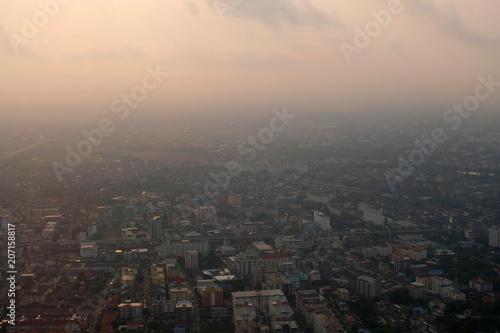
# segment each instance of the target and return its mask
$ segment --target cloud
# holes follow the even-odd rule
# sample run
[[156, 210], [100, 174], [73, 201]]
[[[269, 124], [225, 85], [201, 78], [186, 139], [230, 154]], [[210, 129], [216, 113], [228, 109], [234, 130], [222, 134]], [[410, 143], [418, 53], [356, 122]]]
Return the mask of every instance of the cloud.
[[107, 61], [115, 62], [121, 62], [129, 60], [143, 60], [148, 58], [148, 55], [141, 49], [131, 46], [128, 44], [124, 44], [120, 47], [116, 48], [103, 48], [95, 47], [85, 52], [81, 53], [69, 53], [66, 58], [73, 61], [109, 62]]
[[[14, 48], [8, 36], [10, 32], [4, 30], [4, 26], [0, 24], [0, 49], [3, 53], [14, 54], [15, 54]], [[19, 46], [21, 47], [24, 45], [22, 44]]]
[[500, 45], [500, 40], [488, 37], [481, 33], [470, 28], [462, 17], [457, 9], [457, 5], [449, 2], [438, 5], [434, 2], [430, 1], [414, 1], [409, 4], [412, 11], [422, 17], [429, 17], [434, 25], [443, 32], [467, 43], [479, 45]]
[[123, 54], [127, 55], [129, 59], [138, 60], [143, 60], [148, 58], [148, 54], [141, 49], [127, 44], [124, 44], [121, 49]]
[[[274, 29], [278, 28], [285, 24], [297, 26], [311, 26], [318, 27], [327, 25], [342, 26], [341, 22], [337, 18], [329, 17], [319, 10], [308, 0], [241, 0], [240, 4], [234, 6], [233, 10], [225, 13], [225, 15], [233, 15], [237, 17], [254, 20], [258, 22]], [[214, 0], [207, 0], [212, 7]]]
[[197, 17], [199, 13], [199, 11], [198, 4], [194, 1], [190, 1], [186, 3], [186, 7], [189, 12], [190, 12], [193, 17]]
[[403, 44], [396, 41], [391, 41], [388, 46], [389, 50], [390, 50], [401, 57], [405, 58], [408, 56], [408, 52]]
[[44, 61], [44, 56], [40, 53], [36, 51], [29, 47], [30, 40], [27, 44], [23, 43], [17, 46], [18, 48], [18, 52], [16, 52], [14, 47], [10, 40], [8, 35], [12, 31], [6, 31], [3, 25], [0, 25], [0, 54], [18, 58], [21, 59], [27, 59], [33, 61], [39, 62]]

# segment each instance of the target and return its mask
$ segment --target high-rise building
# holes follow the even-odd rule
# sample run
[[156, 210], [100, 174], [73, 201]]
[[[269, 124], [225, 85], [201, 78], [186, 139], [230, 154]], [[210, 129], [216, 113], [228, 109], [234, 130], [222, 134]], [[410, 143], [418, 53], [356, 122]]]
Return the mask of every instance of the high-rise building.
[[385, 218], [383, 214], [383, 209], [376, 209], [365, 203], [361, 203], [358, 205], [358, 209], [361, 213], [363, 218], [363, 221], [372, 222], [376, 226], [385, 225]]
[[446, 294], [446, 290], [453, 289], [453, 282], [450, 280], [446, 278], [437, 276], [433, 276], [431, 279], [431, 290], [433, 293], [440, 294]]
[[267, 274], [276, 271], [272, 267], [265, 263], [260, 261], [257, 261], [252, 263], [252, 274], [251, 272], [253, 286], [258, 289], [262, 289], [262, 285], [266, 283], [267, 279]]
[[[259, 291], [232, 292], [233, 313], [233, 317], [236, 328], [236, 332], [257, 332], [258, 325], [256, 322], [256, 314], [260, 313], [262, 317], [266, 317], [272, 332], [289, 332], [294, 333], [298, 332], [298, 328], [297, 324], [293, 319], [294, 313], [284, 294], [281, 290], [263, 290]], [[285, 326], [288, 326], [287, 330], [284, 330]]]
[[318, 224], [321, 229], [327, 231], [331, 230], [330, 219], [328, 216], [323, 213], [318, 211], [314, 211], [314, 222]]
[[174, 242], [167, 241], [167, 242], [162, 244], [162, 253], [164, 257], [169, 254], [173, 254], [177, 256], [184, 256], [187, 250], [192, 250], [196, 251], [201, 255], [205, 256], [209, 253], [210, 249], [208, 242], [198, 242], [186, 240], [182, 240], [184, 241], [174, 243]]
[[495, 226], [493, 227], [492, 227], [488, 230], [489, 234], [489, 246], [494, 247], [500, 247], [500, 228], [496, 226]]
[[152, 220], [151, 227], [151, 234], [150, 232], [151, 239], [156, 240], [161, 239], [162, 235], [162, 225], [161, 218], [158, 216]]
[[286, 298], [282, 290], [274, 289], [272, 290], [248, 291], [236, 292], [232, 292], [232, 297], [233, 303], [238, 300], [246, 302], [253, 305], [257, 310], [261, 312], [265, 312], [269, 310], [269, 305], [277, 298]]
[[464, 293], [454, 289], [450, 289], [446, 291], [445, 297], [446, 297], [452, 300], [464, 301], [465, 303], [466, 297]]
[[193, 304], [190, 300], [180, 300], [176, 302], [175, 309], [175, 313], [176, 323], [190, 323], [194, 321], [195, 319], [195, 308]]
[[408, 271], [411, 267], [411, 263], [410, 258], [406, 257], [402, 257], [404, 258], [401, 258], [394, 260], [394, 268], [399, 271]]
[[337, 291], [337, 296], [340, 300], [344, 300], [349, 301], [350, 299], [350, 295], [348, 290], [344, 288], [338, 288]]
[[331, 310], [325, 309], [319, 309], [313, 312], [312, 311], [312, 316], [310, 326], [312, 325], [313, 331], [316, 333], [345, 332], [344, 331], [339, 321]]
[[236, 333], [257, 333], [256, 313], [255, 308], [253, 304], [242, 300], [233, 300], [233, 314], [234, 322], [236, 329]]
[[469, 287], [479, 292], [488, 292], [493, 290], [493, 285], [491, 282], [478, 278], [480, 279], [470, 280], [469, 283]]
[[383, 257], [390, 256], [392, 253], [392, 247], [388, 246], [376, 246], [378, 255], [382, 256]]
[[237, 194], [229, 194], [228, 197], [228, 204], [231, 205], [241, 205], [242, 203], [242, 199], [241, 195]]
[[199, 207], [195, 209], [195, 217], [197, 221], [209, 220], [213, 219], [217, 217], [217, 211], [215, 207], [211, 206], [205, 206], [203, 207]]
[[416, 277], [416, 282], [418, 282], [422, 284], [427, 288], [425, 289], [431, 290], [432, 288], [432, 282], [431, 277], [427, 272], [423, 274], [418, 274]]
[[99, 252], [99, 248], [97, 244], [92, 242], [88, 242], [90, 243], [81, 243], [80, 246], [80, 251], [81, 259], [87, 259], [92, 258], [94, 259], [98, 257]]
[[235, 262], [237, 273], [241, 276], [248, 276], [252, 274], [252, 266], [254, 262], [260, 262], [262, 261], [257, 252], [251, 251], [246, 251], [248, 252], [239, 253], [239, 254], [235, 256]]
[[187, 250], [185, 254], [185, 267], [188, 268], [198, 268], [198, 252], [194, 250]]
[[152, 214], [148, 212], [146, 215], [146, 221], [148, 230], [150, 237], [152, 240], [156, 240], [161, 239], [162, 235], [162, 225], [161, 218], [160, 216], [156, 216], [150, 215]]
[[223, 289], [219, 287], [207, 287], [202, 292], [202, 306], [205, 307], [220, 307], [224, 305], [223, 300]]
[[140, 303], [123, 303], [119, 305], [118, 304], [119, 316], [122, 319], [134, 319], [134, 318], [142, 316], [142, 304]]
[[190, 300], [191, 296], [191, 290], [185, 287], [173, 287], [169, 288], [169, 299], [175, 302], [177, 302], [181, 300]]
[[381, 285], [379, 280], [365, 275], [362, 275], [358, 277], [357, 284], [357, 290], [359, 294], [367, 298], [373, 298], [380, 297], [381, 295]]
[[36, 219], [45, 217], [49, 216], [60, 215], [60, 208], [58, 207], [32, 207], [27, 210], [27, 218], [30, 219]]
[[408, 252], [409, 258], [414, 261], [420, 261], [427, 258], [427, 250], [419, 247], [413, 247], [408, 250]]
[[421, 283], [417, 282], [414, 282], [410, 284], [409, 293], [410, 296], [416, 299], [419, 298], [423, 298], [423, 299], [427, 298], [427, 289], [425, 285]]

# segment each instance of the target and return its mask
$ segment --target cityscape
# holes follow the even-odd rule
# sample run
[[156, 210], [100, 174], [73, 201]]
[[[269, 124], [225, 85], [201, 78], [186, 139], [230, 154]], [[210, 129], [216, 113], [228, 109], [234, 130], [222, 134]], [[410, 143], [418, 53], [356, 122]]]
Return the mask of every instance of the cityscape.
[[152, 333], [500, 333], [500, 43], [497, 17], [500, 4], [493, 0], [473, 3], [462, 0], [397, 0], [344, 2], [340, 0], [217, 0], [156, 2], [39, 0], [1, 4], [0, 27], [0, 147], [0, 333]]
[[[72, 135], [65, 137], [50, 128], [24, 129], [13, 125], [2, 132], [20, 138], [11, 144], [4, 140], [4, 151], [17, 151], [19, 141], [27, 147], [43, 138], [49, 142], [2, 160], [2, 253], [7, 257], [10, 226], [15, 226], [16, 326], [8, 325], [8, 307], [2, 308], [6, 332], [34, 331], [111, 332], [122, 330], [208, 332], [218, 331], [231, 332], [423, 332], [468, 331], [475, 327], [491, 332], [498, 323], [500, 275], [499, 181], [498, 116], [485, 114], [464, 124], [463, 132], [439, 146], [429, 159], [392, 190], [383, 173], [398, 172], [397, 155], [413, 150], [413, 138], [422, 138], [440, 123], [436, 117], [409, 119], [392, 115], [385, 117], [320, 115], [294, 118], [271, 142], [258, 144], [252, 161], [238, 147], [251, 147], [244, 133], [258, 133], [267, 123], [259, 118], [239, 123], [185, 121], [195, 135], [183, 146], [175, 140], [189, 129], [183, 126], [165, 131], [163, 124], [135, 123], [105, 139], [110, 141], [62, 180], [58, 181], [47, 156], [55, 156], [60, 141], [71, 142]], [[10, 269], [2, 261], [2, 304], [8, 304]]]

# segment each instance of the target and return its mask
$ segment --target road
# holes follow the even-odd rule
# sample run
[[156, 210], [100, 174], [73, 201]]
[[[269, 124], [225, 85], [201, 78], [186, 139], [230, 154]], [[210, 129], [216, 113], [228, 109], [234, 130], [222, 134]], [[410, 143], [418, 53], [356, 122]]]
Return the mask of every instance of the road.
[[7, 154], [0, 157], [0, 161], [4, 159], [6, 159], [15, 155], [32, 149], [46, 142], [46, 137], [40, 134], [39, 135], [39, 140], [35, 143], [29, 146], [15, 151]]
[[[324, 231], [320, 234], [293, 233], [279, 234], [256, 234], [241, 236], [232, 236], [210, 237], [206, 236], [181, 238], [182, 240], [187, 239], [191, 241], [200, 241], [219, 242], [221, 243], [225, 240], [231, 240], [235, 241], [244, 240], [255, 240], [274, 239], [279, 236], [287, 236], [305, 238], [313, 238], [331, 236], [342, 236], [365, 235], [391, 235], [392, 238], [397, 235], [404, 234], [424, 234], [438, 232], [463, 232], [467, 230], [482, 231], [488, 230], [488, 228], [461, 228], [453, 229], [441, 228], [439, 229], [425, 229], [403, 230], [389, 230], [375, 231], [357, 231], [353, 232], [344, 230], [340, 230]], [[149, 239], [145, 239], [141, 240], [95, 240], [94, 242], [101, 244], [115, 245], [116, 244], [127, 244], [130, 246], [145, 246], [152, 242], [154, 246], [161, 245], [165, 240], [160, 240], [152, 241]], [[80, 244], [79, 240], [74, 240], [72, 241], [65, 241], [64, 244]], [[30, 245], [31, 243], [27, 242], [23, 242], [19, 245]]]
[[191, 286], [192, 294], [192, 299], [195, 309], [195, 321], [194, 325], [195, 329], [195, 332], [200, 332], [200, 321], [201, 317], [200, 316], [201, 308], [201, 304], [198, 303], [198, 299], [197, 295], [198, 289], [197, 291], [196, 287]]
[[[391, 234], [392, 237], [396, 235], [405, 234], [422, 234], [438, 232], [463, 232], [467, 230], [471, 230], [471, 228], [458, 228], [456, 229], [441, 228], [437, 229], [424, 229], [402, 230], [356, 231], [352, 232], [349, 230], [340, 230], [324, 231], [320, 234], [291, 233], [283, 234], [256, 234], [240, 236], [208, 237], [187, 237], [181, 239], [188, 239], [192, 241], [201, 241], [205, 240], [214, 242], [228, 240], [248, 240], [273, 239], [279, 236], [290, 236], [306, 238], [313, 238], [329, 236], [342, 236], [365, 235], [387, 235]], [[137, 241], [139, 240], [97, 240], [94, 242], [101, 244], [109, 244], [124, 243], [142, 245], [152, 242], [148, 239]], [[473, 230], [486, 230], [489, 228], [473, 228]], [[163, 241], [155, 241], [154, 245], [160, 245]]]
[[110, 283], [113, 279], [112, 277], [110, 280], [106, 282], [106, 286], [104, 290], [102, 292], [98, 293], [97, 301], [98, 303], [96, 307], [95, 311], [93, 315], [93, 320], [91, 324], [89, 326], [89, 333], [96, 333], [95, 328], [98, 323], [99, 323], [100, 319], [100, 314], [104, 307], [105, 299], [105, 297], [108, 292], [110, 287]]
[[151, 307], [151, 299], [150, 280], [149, 271], [146, 267], [143, 271], [144, 273], [143, 285], [144, 299], [144, 306], [150, 310], [152, 310]]

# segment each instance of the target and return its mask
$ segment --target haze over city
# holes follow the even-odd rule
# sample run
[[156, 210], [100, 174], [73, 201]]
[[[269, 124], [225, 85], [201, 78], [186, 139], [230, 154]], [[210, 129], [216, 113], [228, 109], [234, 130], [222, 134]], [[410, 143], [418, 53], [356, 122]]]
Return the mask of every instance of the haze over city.
[[[365, 25], [374, 20], [373, 13], [388, 9], [388, 1], [364, 1], [274, 0], [233, 1], [233, 5], [215, 1], [153, 1], [147, 4], [130, 1], [62, 1], [56, 13], [26, 42], [13, 42], [8, 33], [22, 34], [27, 20], [33, 23], [33, 17], [42, 10], [38, 0], [24, 1], [4, 1], [0, 15], [0, 66], [1, 116], [4, 120], [90, 121], [109, 112], [111, 102], [141, 82], [147, 66], [158, 66], [171, 75], [142, 102], [134, 112], [143, 115], [201, 114], [250, 112], [265, 113], [277, 105], [290, 105], [298, 112], [324, 112], [381, 111], [414, 112], [443, 109], [460, 101], [475, 88], [476, 76], [492, 74], [500, 78], [500, 38], [498, 34], [499, 1], [401, 1], [401, 8], [369, 43], [347, 61], [340, 47], [341, 43], [353, 45], [357, 27], [364, 31]], [[484, 109], [499, 104], [500, 96], [495, 96], [483, 104]]]
[[160, 333], [479, 333], [500, 332], [500, 4], [499, 0], [321, 0], [4, 0], [0, 5], [0, 333]]

